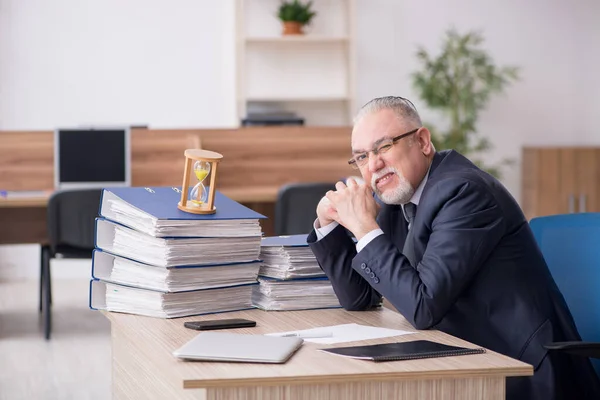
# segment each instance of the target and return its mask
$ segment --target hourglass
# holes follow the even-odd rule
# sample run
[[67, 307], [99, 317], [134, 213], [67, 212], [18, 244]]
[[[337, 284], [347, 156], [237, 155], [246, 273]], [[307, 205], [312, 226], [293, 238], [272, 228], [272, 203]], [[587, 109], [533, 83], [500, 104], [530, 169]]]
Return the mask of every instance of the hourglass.
[[208, 192], [204, 186], [203, 182], [209, 174], [211, 169], [211, 164], [207, 161], [195, 161], [193, 168], [193, 172], [199, 182], [191, 189], [189, 197], [189, 201], [196, 206], [200, 206], [206, 202], [208, 197]]
[[[186, 158], [182, 188], [181, 193], [182, 195], [181, 200], [178, 204], [178, 208], [183, 211], [198, 214], [211, 214], [216, 212], [216, 208], [214, 205], [214, 199], [216, 188], [217, 165], [222, 158], [221, 154], [207, 150], [189, 149], [184, 152]], [[198, 181], [191, 190], [189, 189], [192, 172]], [[211, 177], [209, 186], [207, 191], [205, 179], [210, 175]]]

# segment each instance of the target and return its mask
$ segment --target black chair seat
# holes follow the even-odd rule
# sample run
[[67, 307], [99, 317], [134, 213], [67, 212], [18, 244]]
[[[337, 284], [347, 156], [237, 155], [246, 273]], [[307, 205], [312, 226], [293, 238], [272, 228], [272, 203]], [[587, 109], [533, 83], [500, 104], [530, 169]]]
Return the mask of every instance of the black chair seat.
[[88, 259], [92, 257], [92, 250], [94, 249], [76, 247], [63, 245], [56, 246], [55, 256], [54, 258], [80, 259]]
[[335, 183], [291, 183], [280, 188], [275, 207], [275, 235], [283, 235], [306, 234], [310, 233], [313, 228], [313, 224], [316, 218], [316, 207], [323, 196], [330, 190], [335, 190]]

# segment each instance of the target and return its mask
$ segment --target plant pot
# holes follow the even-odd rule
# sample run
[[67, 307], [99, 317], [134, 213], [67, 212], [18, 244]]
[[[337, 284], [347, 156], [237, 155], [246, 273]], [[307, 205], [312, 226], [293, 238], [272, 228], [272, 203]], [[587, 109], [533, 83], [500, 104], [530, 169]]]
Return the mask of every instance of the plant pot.
[[303, 34], [302, 28], [303, 28], [302, 24], [297, 22], [294, 22], [286, 21], [284, 22], [283, 23], [283, 34], [286, 35], [299, 35]]

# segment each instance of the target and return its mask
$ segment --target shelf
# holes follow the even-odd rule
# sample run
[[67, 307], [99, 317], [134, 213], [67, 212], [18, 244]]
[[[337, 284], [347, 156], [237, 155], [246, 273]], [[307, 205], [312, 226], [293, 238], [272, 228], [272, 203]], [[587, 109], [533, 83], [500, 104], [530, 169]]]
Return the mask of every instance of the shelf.
[[288, 96], [290, 97], [282, 96], [248, 96], [245, 101], [264, 102], [326, 102], [343, 101], [347, 101], [351, 99], [346, 96]]
[[259, 37], [245, 37], [244, 40], [248, 43], [280, 44], [285, 43], [321, 43], [325, 44], [336, 43], [344, 43], [348, 42], [348, 37], [343, 36], [341, 37], [337, 37], [302, 35], [285, 35], [287, 36]]
[[238, 21], [236, 33], [237, 78], [236, 93], [237, 114], [240, 121], [250, 112], [286, 111], [295, 113], [305, 119], [305, 125], [345, 126], [351, 123], [355, 107], [355, 0], [332, 0], [313, 2], [318, 16], [302, 35], [284, 35], [281, 22], [273, 14], [279, 0], [237, 0]]

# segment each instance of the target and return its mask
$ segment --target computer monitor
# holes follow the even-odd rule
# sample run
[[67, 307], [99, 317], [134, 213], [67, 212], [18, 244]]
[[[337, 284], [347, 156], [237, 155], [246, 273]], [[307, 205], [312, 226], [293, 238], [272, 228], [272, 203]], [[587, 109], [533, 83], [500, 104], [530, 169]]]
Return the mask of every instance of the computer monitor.
[[54, 158], [54, 177], [56, 189], [93, 188], [99, 188], [115, 186], [131, 186], [131, 169], [130, 128], [74, 128], [72, 129], [55, 129]]

